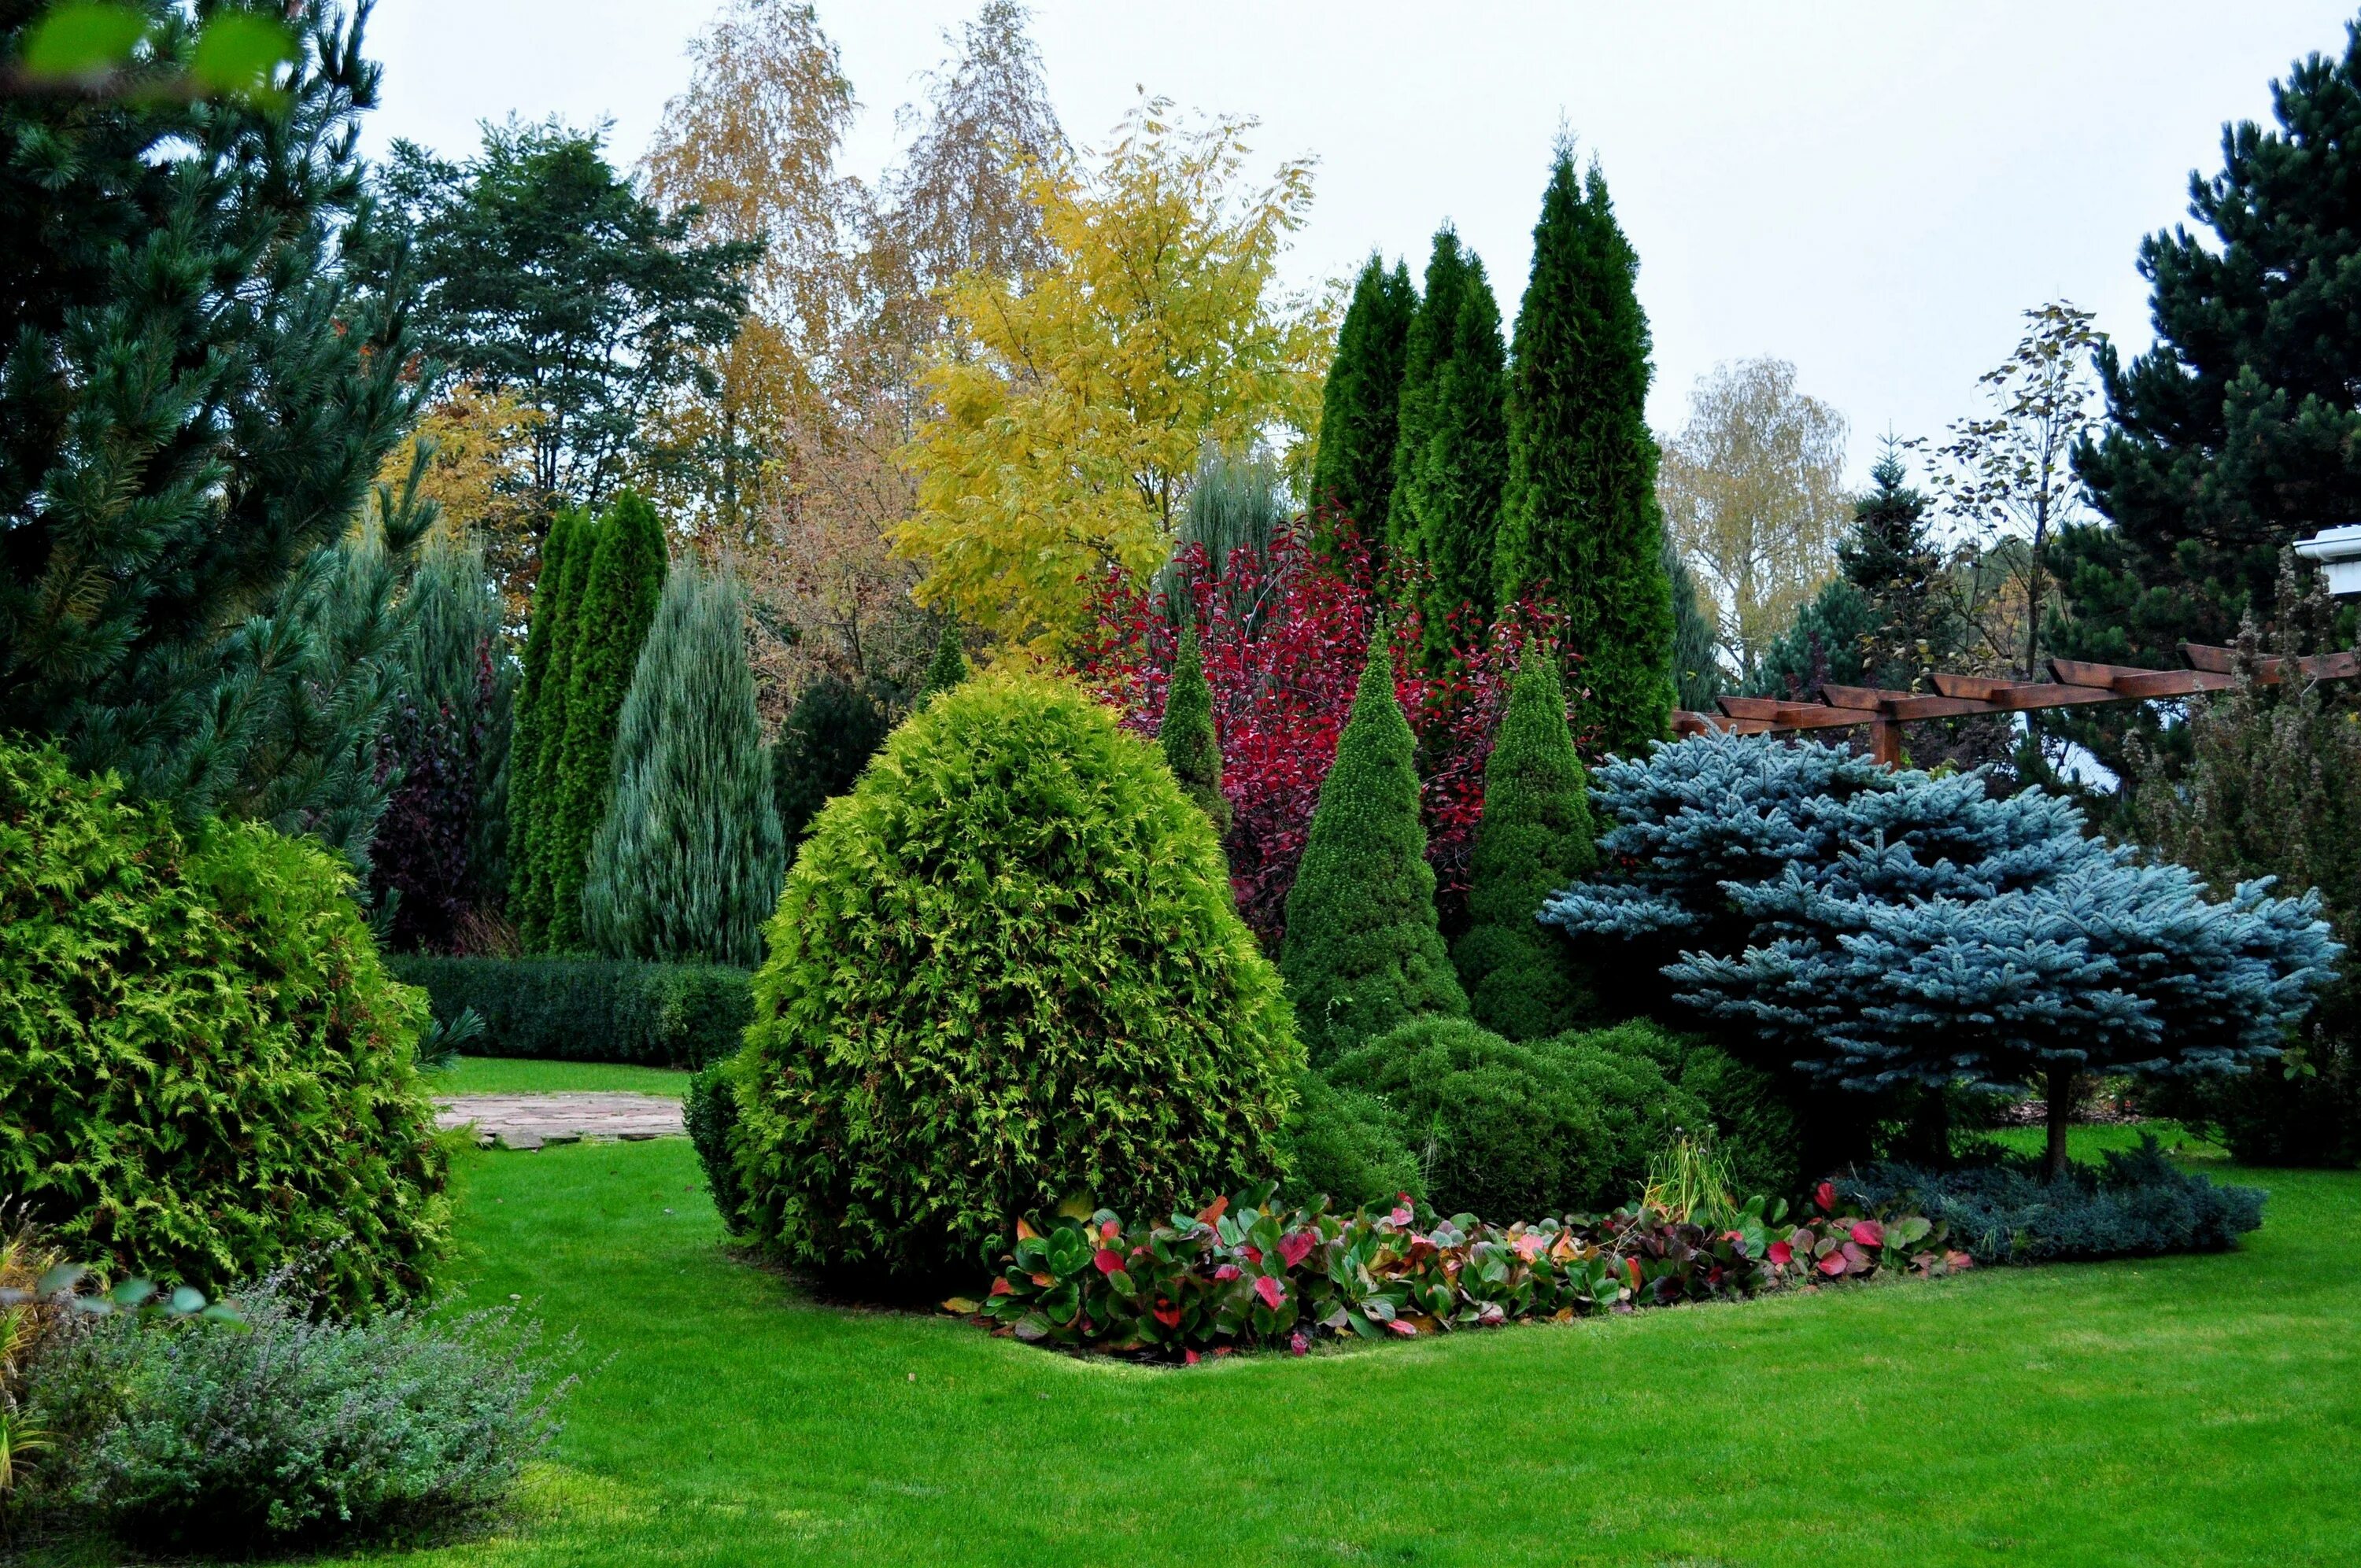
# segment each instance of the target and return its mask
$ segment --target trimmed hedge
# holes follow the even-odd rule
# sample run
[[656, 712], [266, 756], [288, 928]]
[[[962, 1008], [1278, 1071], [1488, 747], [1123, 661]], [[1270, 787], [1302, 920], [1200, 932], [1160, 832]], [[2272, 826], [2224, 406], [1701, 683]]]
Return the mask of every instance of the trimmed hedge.
[[427, 991], [435, 1018], [447, 1024], [471, 1006], [485, 1022], [485, 1031], [467, 1054], [698, 1069], [736, 1052], [752, 1014], [752, 971], [727, 966], [569, 958], [519, 959], [409, 957], [388, 959], [398, 978]]

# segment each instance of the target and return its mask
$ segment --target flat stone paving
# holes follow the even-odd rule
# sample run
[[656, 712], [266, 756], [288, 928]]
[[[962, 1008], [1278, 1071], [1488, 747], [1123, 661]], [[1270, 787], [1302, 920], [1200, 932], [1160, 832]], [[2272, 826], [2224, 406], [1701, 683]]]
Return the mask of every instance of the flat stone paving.
[[529, 1150], [549, 1145], [593, 1139], [641, 1140], [686, 1134], [680, 1101], [669, 1097], [625, 1092], [567, 1092], [436, 1097], [437, 1127], [448, 1129], [473, 1123], [478, 1146]]

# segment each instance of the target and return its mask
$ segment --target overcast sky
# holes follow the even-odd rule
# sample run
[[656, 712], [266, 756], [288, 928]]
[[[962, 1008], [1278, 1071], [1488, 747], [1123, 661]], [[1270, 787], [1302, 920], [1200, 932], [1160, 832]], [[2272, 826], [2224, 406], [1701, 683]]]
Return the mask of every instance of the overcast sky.
[[[1884, 430], [1927, 434], [1975, 408], [1975, 378], [2014, 346], [2023, 309], [2059, 297], [2087, 307], [2128, 348], [2149, 337], [2135, 250], [2143, 233], [2182, 220], [2190, 170], [2216, 170], [2224, 120], [2269, 117], [2268, 83], [2304, 52], [2340, 50], [2353, 0], [1960, 0], [1950, 5], [1745, 0], [1425, 5], [1044, 0], [1034, 13], [1051, 95], [1071, 137], [1098, 141], [1146, 88], [1190, 108], [1259, 116], [1258, 153], [1316, 158], [1316, 203], [1289, 262], [1293, 280], [1307, 285], [1350, 271], [1373, 245], [1422, 267], [1431, 233], [1446, 217], [1484, 258], [1510, 313], [1521, 289], [1552, 139], [1562, 122], [1599, 159], [1641, 260], [1640, 292], [1655, 333], [1654, 422], [1678, 424], [1694, 379], [1722, 359], [1771, 353], [1795, 362], [1803, 389], [1836, 405], [1851, 422], [1850, 469], [1861, 475]], [[610, 118], [617, 162], [635, 161], [686, 71], [683, 45], [713, 14], [706, 0], [379, 0], [369, 49], [387, 68], [369, 146], [405, 136], [457, 157], [473, 147], [479, 120], [555, 115], [580, 125]], [[818, 11], [863, 104], [849, 170], [872, 177], [892, 154], [894, 112], [944, 54], [940, 32], [973, 11], [959, 0], [821, 0]]]

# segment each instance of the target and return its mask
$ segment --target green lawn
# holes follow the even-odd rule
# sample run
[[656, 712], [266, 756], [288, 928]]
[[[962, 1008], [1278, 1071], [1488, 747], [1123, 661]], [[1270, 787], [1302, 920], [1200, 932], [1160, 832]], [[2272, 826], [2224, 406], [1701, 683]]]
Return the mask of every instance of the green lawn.
[[639, 1092], [680, 1097], [691, 1075], [685, 1071], [629, 1065], [462, 1056], [451, 1069], [427, 1074], [431, 1093], [437, 1095], [500, 1094], [587, 1091]]
[[463, 1156], [464, 1277], [478, 1303], [522, 1294], [554, 1328], [580, 1330], [588, 1376], [525, 1522], [500, 1538], [401, 1560], [423, 1564], [1550, 1563], [2283, 1563], [2349, 1561], [2361, 1524], [2361, 1275], [2352, 1260], [2361, 1177], [2269, 1172], [2268, 1224], [2240, 1255], [1989, 1273], [1314, 1355], [1235, 1360], [1182, 1372], [1066, 1359], [940, 1319], [815, 1307], [776, 1277], [729, 1261], [685, 1140]]

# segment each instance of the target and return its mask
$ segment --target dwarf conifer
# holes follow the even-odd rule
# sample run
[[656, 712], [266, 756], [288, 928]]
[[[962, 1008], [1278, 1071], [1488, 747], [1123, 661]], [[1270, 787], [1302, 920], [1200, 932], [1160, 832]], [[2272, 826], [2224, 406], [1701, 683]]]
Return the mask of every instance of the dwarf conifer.
[[1204, 811], [1220, 836], [1227, 833], [1233, 814], [1222, 789], [1222, 761], [1213, 717], [1211, 690], [1204, 674], [1201, 646], [1192, 624], [1183, 624], [1158, 736], [1166, 759], [1185, 795]]
[[946, 623], [932, 658], [925, 673], [919, 701], [921, 705], [966, 680], [970, 672], [956, 621]]

